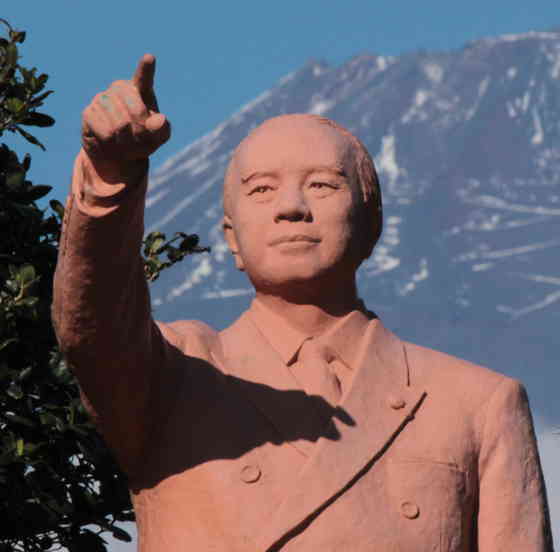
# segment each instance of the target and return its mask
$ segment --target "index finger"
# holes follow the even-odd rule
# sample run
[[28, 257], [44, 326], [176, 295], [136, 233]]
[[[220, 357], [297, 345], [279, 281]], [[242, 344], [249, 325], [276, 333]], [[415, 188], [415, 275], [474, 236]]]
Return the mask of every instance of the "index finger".
[[134, 74], [132, 81], [133, 84], [137, 89], [144, 100], [150, 99], [153, 94], [153, 87], [156, 61], [154, 56], [151, 54], [145, 54], [140, 60]]

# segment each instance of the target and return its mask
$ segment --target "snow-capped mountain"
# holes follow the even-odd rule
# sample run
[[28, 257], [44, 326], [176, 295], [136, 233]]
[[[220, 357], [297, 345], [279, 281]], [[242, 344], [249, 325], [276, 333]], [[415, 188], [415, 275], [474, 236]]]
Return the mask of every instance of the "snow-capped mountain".
[[383, 190], [385, 228], [373, 255], [359, 270], [359, 289], [364, 300], [398, 336], [480, 363], [522, 380], [527, 387], [536, 419], [556, 539], [560, 539], [560, 435], [553, 432], [560, 427], [560, 166], [560, 29], [478, 40], [458, 51], [434, 53], [418, 52], [400, 56], [361, 55], [336, 68], [313, 60], [253, 100], [211, 132], [177, 153], [152, 174], [147, 201], [146, 230], [198, 232], [202, 245], [212, 245], [212, 253], [195, 256], [165, 272], [151, 289], [156, 319], [196, 318], [221, 329], [234, 320], [252, 299], [252, 288], [244, 275], [236, 271], [221, 232], [223, 174], [232, 151], [250, 130], [271, 116], [293, 112], [311, 112], [332, 118], [360, 137], [374, 157]]
[[223, 173], [233, 149], [250, 130], [271, 116], [293, 112], [319, 113], [337, 121], [360, 137], [374, 157], [383, 190], [385, 225], [383, 235], [371, 258], [359, 270], [359, 287], [366, 304], [402, 337], [481, 363], [525, 381], [539, 416], [560, 425], [557, 365], [560, 289], [560, 30], [497, 37], [473, 42], [458, 51], [434, 53], [417, 52], [397, 57], [361, 55], [336, 68], [313, 60], [256, 98], [211, 132], [180, 151], [153, 173], [148, 194], [146, 231], [158, 229], [169, 234], [179, 230], [199, 233], [202, 244], [212, 246], [211, 254], [198, 255], [164, 273], [151, 290], [156, 318], [200, 318], [219, 328], [234, 320], [251, 299], [252, 288], [244, 275], [236, 271], [221, 232]]

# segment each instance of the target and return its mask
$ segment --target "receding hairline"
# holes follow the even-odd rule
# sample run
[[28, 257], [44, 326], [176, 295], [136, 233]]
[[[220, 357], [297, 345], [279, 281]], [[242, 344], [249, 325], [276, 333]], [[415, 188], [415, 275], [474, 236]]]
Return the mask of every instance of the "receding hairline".
[[328, 118], [312, 114], [296, 114], [284, 114], [267, 119], [259, 125], [251, 130], [241, 141], [233, 151], [225, 173], [223, 191], [223, 208], [226, 215], [230, 215], [231, 189], [233, 176], [237, 168], [236, 163], [240, 152], [243, 146], [247, 144], [249, 140], [253, 139], [263, 130], [270, 126], [286, 121], [292, 120], [309, 121], [321, 126], [326, 126], [335, 131], [346, 143], [351, 153], [354, 166], [357, 150], [362, 149], [367, 152], [364, 147], [355, 136], [346, 129]]

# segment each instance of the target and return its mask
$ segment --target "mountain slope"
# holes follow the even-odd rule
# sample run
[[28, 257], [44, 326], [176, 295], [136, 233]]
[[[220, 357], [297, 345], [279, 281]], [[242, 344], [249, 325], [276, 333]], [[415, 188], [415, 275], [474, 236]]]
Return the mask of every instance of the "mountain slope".
[[550, 422], [560, 423], [557, 395], [556, 357], [560, 291], [560, 31], [505, 36], [477, 41], [459, 51], [440, 53], [413, 53], [397, 57], [361, 55], [336, 68], [313, 60], [249, 103], [211, 132], [172, 157], [152, 175], [147, 202], [147, 230], [196, 232], [213, 251], [164, 273], [151, 292], [156, 316], [161, 319], [200, 318], [220, 328], [234, 320], [251, 298], [251, 286], [243, 274], [236, 272], [221, 233], [221, 201], [223, 173], [233, 149], [250, 130], [271, 116], [293, 112], [311, 112], [331, 117], [360, 137], [374, 157], [383, 189], [385, 224], [383, 235], [371, 258], [359, 270], [359, 289], [366, 303], [400, 336], [489, 366], [526, 381], [538, 414]]

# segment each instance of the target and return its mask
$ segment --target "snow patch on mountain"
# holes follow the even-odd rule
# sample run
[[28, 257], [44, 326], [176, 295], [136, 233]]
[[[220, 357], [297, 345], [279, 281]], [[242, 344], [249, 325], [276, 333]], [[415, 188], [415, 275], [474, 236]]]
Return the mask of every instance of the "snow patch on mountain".
[[483, 44], [487, 46], [492, 46], [501, 43], [508, 43], [526, 40], [540, 40], [538, 41], [556, 40], [560, 39], [560, 33], [556, 32], [529, 31], [529, 32], [514, 34], [506, 34], [495, 37], [489, 37], [481, 39], [481, 40], [470, 44]]
[[[216, 185], [216, 184], [221, 185], [222, 179], [222, 175], [220, 174], [206, 181], [191, 193], [178, 202], [161, 217], [147, 227], [146, 232], [148, 233], [161, 228], [177, 217], [181, 213], [190, 206], [200, 197], [204, 195], [208, 190]], [[147, 201], [151, 200], [149, 194]]]
[[400, 264], [400, 259], [392, 254], [400, 243], [399, 226], [402, 222], [402, 218], [397, 216], [390, 216], [386, 218], [382, 235], [379, 242], [376, 246], [372, 255], [369, 259], [364, 262], [363, 270], [368, 277], [376, 276], [382, 273], [391, 271], [397, 268]]
[[396, 180], [402, 175], [406, 175], [406, 170], [398, 166], [397, 159], [395, 141], [395, 136], [392, 134], [384, 136], [381, 141], [381, 149], [379, 153], [375, 158], [376, 165], [379, 173], [382, 173], [389, 178], [390, 186], [395, 184]]
[[245, 296], [250, 295], [254, 295], [254, 290], [251, 286], [250, 288], [226, 289], [214, 291], [205, 292], [202, 296], [203, 299], [225, 299], [235, 297]]
[[428, 261], [425, 257], [420, 260], [418, 271], [412, 274], [410, 280], [404, 285], [399, 287], [397, 291], [398, 295], [403, 296], [407, 295], [416, 289], [417, 285], [421, 282], [427, 279], [429, 275], [428, 265]]
[[311, 104], [308, 110], [308, 113], [318, 115], [323, 115], [327, 113], [336, 103], [336, 102], [319, 98], [312, 98]]
[[542, 123], [536, 108], [534, 106], [532, 110], [533, 117], [534, 129], [534, 133], [531, 139], [531, 143], [535, 145], [541, 144], [544, 140], [544, 133]]
[[444, 69], [439, 64], [432, 62], [427, 63], [423, 64], [422, 68], [424, 72], [428, 79], [432, 81], [432, 83], [437, 85], [442, 81], [444, 73]]
[[209, 257], [205, 255], [206, 256], [201, 257], [195, 269], [191, 271], [180, 285], [172, 288], [166, 296], [166, 300], [169, 301], [182, 295], [186, 292], [192, 289], [195, 285], [200, 283], [211, 275], [213, 271], [211, 262]]
[[511, 203], [499, 197], [489, 195], [469, 196], [465, 195], [461, 192], [458, 192], [464, 202], [485, 207], [516, 212], [531, 213], [541, 215], [556, 216], [560, 216], [560, 209], [556, 208], [551, 208], [544, 205], [532, 206], [528, 205]]
[[416, 93], [413, 100], [412, 104], [410, 107], [401, 118], [401, 122], [405, 124], [410, 122], [414, 120], [418, 121], [422, 121], [428, 119], [428, 113], [424, 110], [421, 109], [430, 97], [431, 93], [423, 89], [419, 89]]
[[538, 301], [522, 308], [517, 308], [504, 305], [497, 305], [496, 309], [500, 312], [508, 314], [515, 319], [545, 308], [550, 306], [560, 300], [560, 291], [556, 291], [545, 295], [545, 297]]
[[[152, 191], [161, 185], [167, 183], [170, 178], [185, 171], [192, 170], [192, 168], [197, 166], [214, 152], [220, 145], [219, 138], [227, 125], [223, 123], [212, 131], [188, 145], [176, 154], [172, 156], [153, 172], [150, 177], [149, 190]], [[188, 159], [181, 165], [180, 161], [188, 157], [192, 153], [198, 151], [198, 154]]]
[[473, 105], [466, 111], [465, 118], [468, 121], [472, 119], [478, 110], [480, 106], [481, 102], [487, 91], [491, 79], [487, 76], [479, 83], [478, 90], [478, 95]]

